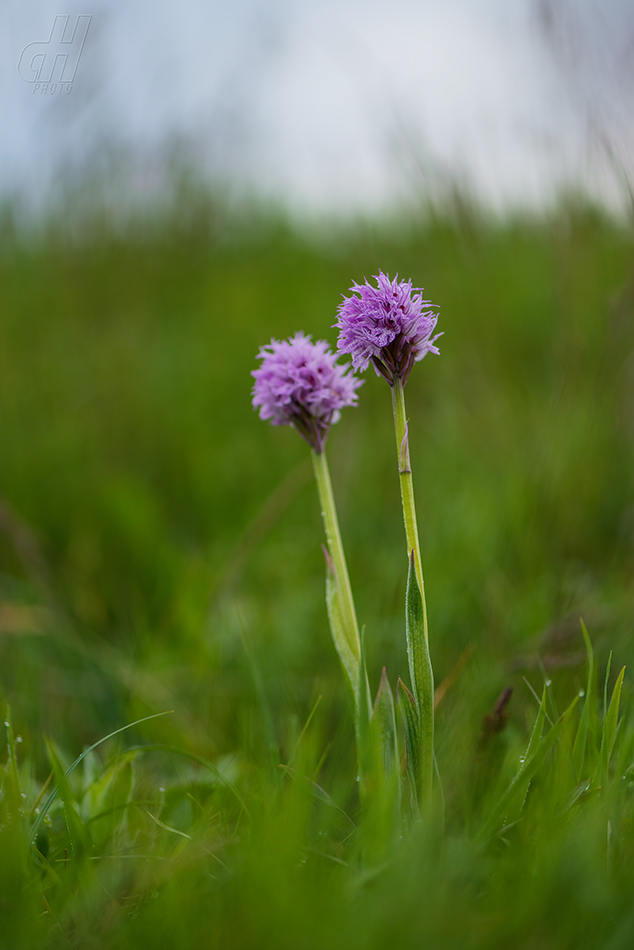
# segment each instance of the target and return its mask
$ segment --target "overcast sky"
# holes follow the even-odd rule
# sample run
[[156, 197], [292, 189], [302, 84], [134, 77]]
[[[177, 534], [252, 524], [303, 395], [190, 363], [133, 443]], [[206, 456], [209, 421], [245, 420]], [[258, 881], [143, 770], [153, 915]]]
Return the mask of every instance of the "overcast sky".
[[[634, 176], [634, 7], [631, 0], [234, 0], [230, 3], [199, 0], [83, 0], [60, 5], [59, 0], [5, 0], [0, 11], [1, 193], [25, 193], [36, 201], [47, 195], [61, 167], [79, 167], [106, 154], [136, 156], [135, 188], [158, 186], [162, 159], [178, 144], [187, 146], [205, 176], [282, 199], [298, 211], [380, 209], [461, 180], [494, 206], [546, 203], [561, 183], [578, 184], [616, 204], [624, 199], [623, 180]], [[42, 92], [32, 80], [46, 48], [28, 45], [48, 41], [56, 15], [92, 16], [71, 90]]]

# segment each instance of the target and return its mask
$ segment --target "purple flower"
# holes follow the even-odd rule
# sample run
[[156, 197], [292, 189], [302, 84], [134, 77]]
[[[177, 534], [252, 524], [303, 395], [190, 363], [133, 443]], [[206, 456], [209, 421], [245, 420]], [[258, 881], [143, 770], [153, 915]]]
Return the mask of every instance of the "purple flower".
[[421, 360], [429, 352], [440, 353], [434, 342], [441, 334], [431, 337], [438, 319], [429, 301], [423, 301], [421, 288], [412, 288], [411, 281], [398, 281], [398, 275], [393, 281], [380, 271], [376, 279], [378, 287], [373, 287], [365, 280], [364, 286], [353, 282], [351, 297], [345, 298], [339, 308], [336, 326], [340, 331], [338, 346], [339, 352], [351, 354], [354, 369], [365, 371], [371, 360], [378, 375], [383, 375], [391, 385], [398, 376], [405, 386], [414, 363]]
[[338, 421], [341, 407], [356, 405], [358, 398], [355, 391], [362, 383], [350, 374], [350, 368], [337, 364], [337, 356], [331, 352], [326, 341], [311, 342], [311, 337], [299, 332], [292, 338], [282, 342], [272, 339], [270, 345], [261, 347], [258, 357], [263, 364], [252, 373], [255, 379], [252, 395], [254, 408], [259, 408], [259, 415], [263, 420], [270, 419], [273, 425], [292, 424], [317, 453], [322, 451], [331, 424]]

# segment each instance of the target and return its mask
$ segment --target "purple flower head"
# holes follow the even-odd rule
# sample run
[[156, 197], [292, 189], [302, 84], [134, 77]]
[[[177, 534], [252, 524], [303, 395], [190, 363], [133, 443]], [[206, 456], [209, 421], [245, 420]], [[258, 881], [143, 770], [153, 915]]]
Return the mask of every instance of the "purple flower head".
[[259, 415], [263, 420], [270, 419], [273, 425], [293, 425], [317, 453], [322, 452], [331, 423], [338, 421], [341, 407], [356, 405], [358, 398], [355, 391], [362, 383], [350, 374], [350, 367], [337, 364], [337, 355], [332, 353], [325, 341], [312, 342], [311, 337], [299, 332], [293, 337], [283, 342], [272, 339], [270, 345], [261, 347], [258, 357], [263, 364], [252, 373], [255, 379], [252, 395], [254, 408], [259, 408]]
[[398, 275], [393, 281], [380, 271], [376, 279], [378, 286], [374, 287], [365, 280], [363, 286], [353, 282], [351, 297], [345, 297], [339, 308], [336, 326], [339, 330], [338, 348], [340, 352], [351, 354], [354, 369], [365, 371], [371, 360], [378, 375], [383, 375], [391, 385], [398, 376], [405, 386], [414, 363], [421, 360], [429, 352], [440, 353], [434, 342], [441, 334], [431, 337], [438, 319], [429, 301], [422, 300], [422, 289], [412, 287], [411, 281], [398, 281]]

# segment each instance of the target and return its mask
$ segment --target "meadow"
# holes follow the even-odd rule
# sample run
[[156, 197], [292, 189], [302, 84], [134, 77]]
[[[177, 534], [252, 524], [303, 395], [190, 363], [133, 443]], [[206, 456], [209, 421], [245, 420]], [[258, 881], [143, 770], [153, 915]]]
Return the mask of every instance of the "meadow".
[[[493, 220], [465, 209], [315, 231], [297, 229], [279, 216], [254, 210], [232, 215], [213, 205], [139, 226], [94, 226], [80, 237], [55, 218], [26, 235], [5, 222], [0, 234], [0, 700], [7, 712], [0, 766], [0, 948], [323, 948], [538, 948], [630, 948], [634, 939], [634, 637], [634, 243], [628, 226], [575, 201], [543, 215]], [[440, 309], [441, 353], [418, 364], [407, 385], [410, 435], [437, 694], [436, 751], [445, 796], [445, 824], [405, 823], [399, 841], [378, 861], [367, 860], [358, 800], [353, 719], [329, 631], [324, 600], [323, 528], [307, 447], [294, 431], [262, 423], [251, 406], [252, 371], [259, 346], [301, 330], [334, 344], [336, 308], [352, 283], [381, 270], [412, 279]], [[369, 370], [356, 409], [346, 409], [327, 442], [333, 484], [374, 694], [384, 663], [393, 688], [407, 669], [403, 629], [407, 571], [388, 387]], [[521, 766], [540, 707], [544, 726], [559, 729], [505, 807], [496, 804]], [[588, 740], [583, 775], [571, 764], [585, 709]], [[123, 726], [160, 713], [92, 749], [66, 779], [63, 773], [84, 750]], [[610, 700], [621, 667], [626, 667], [618, 721]], [[590, 672], [581, 618], [592, 641]], [[55, 786], [59, 792], [44, 817], [43, 806]]]

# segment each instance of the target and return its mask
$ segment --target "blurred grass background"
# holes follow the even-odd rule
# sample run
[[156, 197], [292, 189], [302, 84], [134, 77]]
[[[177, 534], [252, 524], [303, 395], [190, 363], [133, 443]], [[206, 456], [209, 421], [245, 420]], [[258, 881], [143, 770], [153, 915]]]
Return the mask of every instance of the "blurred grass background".
[[[634, 508], [632, 500], [634, 305], [633, 241], [627, 226], [574, 202], [545, 216], [492, 221], [470, 211], [352, 226], [327, 233], [300, 231], [278, 216], [254, 211], [240, 216], [170, 218], [146, 227], [96, 227], [80, 238], [55, 220], [28, 237], [5, 227], [0, 256], [0, 687], [36, 776], [48, 775], [43, 735], [51, 735], [71, 759], [98, 737], [141, 715], [174, 708], [174, 715], [144, 729], [237, 770], [286, 761], [318, 695], [324, 697], [315, 720], [329, 741], [318, 781], [349, 800], [354, 765], [353, 728], [326, 620], [320, 514], [306, 446], [295, 432], [261, 423], [250, 405], [251, 373], [260, 344], [302, 330], [335, 343], [335, 309], [352, 281], [383, 271], [411, 278], [440, 309], [441, 353], [416, 367], [406, 390], [435, 674], [440, 683], [468, 648], [472, 652], [438, 712], [437, 741], [449, 809], [466, 807], [465, 773], [452, 763], [476, 750], [482, 719], [505, 686], [514, 686], [509, 729], [525, 739], [535, 707], [523, 675], [539, 690], [545, 674], [564, 695], [584, 677], [579, 617], [585, 618], [601, 663], [614, 650], [614, 671], [633, 660]], [[388, 386], [368, 372], [359, 403], [332, 431], [328, 452], [359, 619], [365, 625], [373, 687], [385, 663], [392, 684], [407, 670], [402, 623], [406, 569]], [[391, 914], [385, 904], [377, 932], [386, 934]]]

